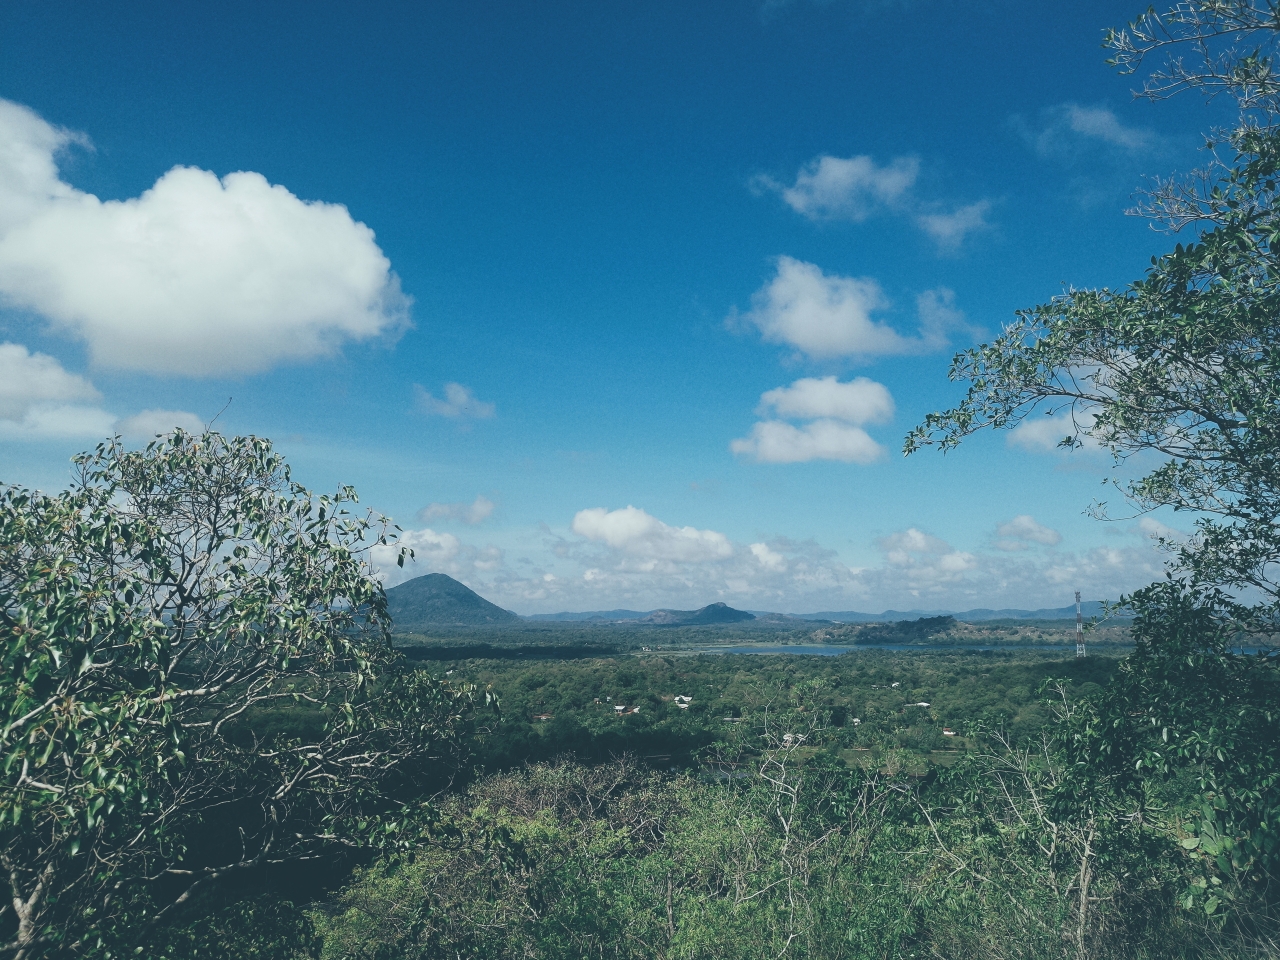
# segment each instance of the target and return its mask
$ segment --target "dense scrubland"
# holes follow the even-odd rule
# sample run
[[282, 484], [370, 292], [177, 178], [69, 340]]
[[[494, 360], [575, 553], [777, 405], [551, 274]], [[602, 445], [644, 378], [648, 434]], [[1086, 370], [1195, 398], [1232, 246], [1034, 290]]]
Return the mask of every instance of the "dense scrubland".
[[524, 627], [398, 638], [360, 551], [391, 534], [384, 518], [354, 512], [352, 491], [321, 498], [298, 486], [266, 440], [176, 433], [134, 452], [113, 441], [80, 458], [79, 485], [54, 497], [8, 487], [0, 497], [0, 609], [5, 625], [5, 782], [0, 854], [12, 895], [0, 918], [11, 957], [289, 958], [568, 957], [1209, 957], [1275, 953], [1280, 684], [1265, 621], [1229, 600], [1170, 579], [1133, 596], [1129, 644], [1098, 645], [1087, 659], [1025, 636], [1029, 624], [1004, 626], [1010, 643], [929, 645], [957, 625], [935, 620], [862, 628], [872, 641], [838, 655], [794, 655], [785, 633], [751, 632], [779, 654], [707, 653], [744, 640], [728, 628], [649, 628], [619, 647], [528, 642]]
[[925, 757], [950, 763], [980, 730], [1003, 730], [1020, 741], [1038, 736], [1052, 722], [1040, 690], [1048, 679], [1061, 680], [1070, 697], [1097, 695], [1118, 661], [1103, 657], [1064, 661], [1057, 655], [994, 653], [898, 653], [867, 651], [838, 656], [738, 655], [663, 656], [658, 654], [602, 659], [530, 663], [502, 660], [467, 661], [443, 665], [451, 677], [497, 691], [502, 705], [502, 719], [475, 742], [474, 760], [482, 769], [491, 771], [565, 755], [595, 762], [627, 754], [656, 766], [701, 767], [713, 760], [716, 750], [745, 749], [783, 727], [806, 738], [801, 757], [820, 749], [845, 762], [878, 763], [895, 754], [894, 764], [920, 770]]
[[[235, 937], [217, 925], [218, 950], [267, 937], [283, 921], [321, 957], [894, 957], [1169, 957], [1234, 956], [1268, 949], [1270, 888], [1255, 862], [1243, 876], [1187, 847], [1203, 796], [1193, 772], [1133, 780], [1097, 757], [1098, 704], [1132, 681], [1119, 657], [1062, 658], [1058, 652], [1012, 651], [908, 652], [866, 650], [837, 656], [645, 654], [571, 660], [474, 659], [431, 663], [437, 677], [496, 692], [501, 710], [473, 715], [470, 750], [432, 804], [431, 827], [411, 848], [332, 870], [326, 883], [278, 880], [272, 897], [211, 912], [244, 925]], [[1228, 924], [1214, 921], [1226, 903], [1236, 910]], [[1132, 712], [1115, 699], [1105, 709]]]

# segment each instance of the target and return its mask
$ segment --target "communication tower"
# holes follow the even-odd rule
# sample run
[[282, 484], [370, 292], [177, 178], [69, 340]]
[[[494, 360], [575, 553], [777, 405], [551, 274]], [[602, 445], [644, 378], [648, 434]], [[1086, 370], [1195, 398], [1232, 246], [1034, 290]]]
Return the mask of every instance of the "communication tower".
[[1076, 615], [1076, 655], [1077, 659], [1085, 657], [1085, 645], [1083, 629], [1081, 606], [1081, 595], [1080, 591], [1075, 591]]

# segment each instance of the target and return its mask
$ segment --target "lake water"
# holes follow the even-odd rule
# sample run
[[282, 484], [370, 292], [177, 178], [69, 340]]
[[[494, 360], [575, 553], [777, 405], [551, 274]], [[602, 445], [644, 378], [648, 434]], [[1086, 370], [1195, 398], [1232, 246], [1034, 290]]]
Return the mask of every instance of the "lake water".
[[1053, 644], [986, 646], [974, 646], [941, 644], [895, 645], [868, 645], [856, 646], [821, 644], [772, 645], [768, 644], [745, 644], [741, 645], [677, 651], [683, 653], [805, 655], [835, 656], [849, 652], [872, 650], [929, 652], [936, 651], [1000, 651], [1021, 652], [1029, 650], [1060, 651], [1074, 651], [1074, 644]]

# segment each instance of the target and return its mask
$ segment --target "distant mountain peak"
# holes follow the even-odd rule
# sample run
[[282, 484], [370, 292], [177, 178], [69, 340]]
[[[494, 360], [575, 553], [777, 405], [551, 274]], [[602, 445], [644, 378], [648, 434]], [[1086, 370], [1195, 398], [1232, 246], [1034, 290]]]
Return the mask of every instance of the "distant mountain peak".
[[478, 626], [519, 622], [519, 616], [484, 599], [462, 583], [444, 574], [432, 573], [412, 579], [387, 590], [388, 609], [393, 621], [393, 628], [399, 632], [420, 632], [442, 626]]
[[694, 611], [668, 610], [655, 610], [638, 622], [650, 624], [668, 626], [679, 626], [732, 623], [748, 621], [756, 619], [753, 614], [732, 608], [723, 602], [716, 602]]

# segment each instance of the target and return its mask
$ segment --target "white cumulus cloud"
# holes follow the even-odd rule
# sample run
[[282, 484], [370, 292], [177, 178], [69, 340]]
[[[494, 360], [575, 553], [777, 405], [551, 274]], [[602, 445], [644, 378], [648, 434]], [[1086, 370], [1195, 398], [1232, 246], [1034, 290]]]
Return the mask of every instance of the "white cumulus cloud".
[[913, 527], [878, 539], [877, 544], [891, 564], [902, 565], [910, 562], [913, 554], [936, 554], [943, 555], [953, 552], [952, 547], [941, 539]]
[[114, 432], [116, 417], [108, 412], [93, 406], [68, 404], [64, 405], [42, 405], [33, 407], [19, 420], [0, 419], [0, 438], [11, 440], [39, 440], [60, 439], [101, 440], [111, 436]]
[[439, 398], [419, 385], [414, 385], [417, 406], [420, 411], [431, 416], [439, 416], [455, 419], [485, 419], [494, 417], [496, 413], [496, 405], [478, 399], [468, 387], [458, 383], [451, 382], [444, 385], [444, 398]]
[[798, 426], [780, 419], [768, 419], [756, 423], [748, 437], [733, 440], [729, 448], [736, 454], [748, 456], [760, 462], [789, 463], [829, 460], [867, 464], [883, 458], [885, 451], [860, 425], [885, 422], [894, 415], [893, 397], [883, 385], [864, 377], [841, 383], [834, 375], [821, 378], [804, 378], [762, 394], [757, 413], [810, 421]]
[[816, 418], [838, 419], [856, 424], [885, 422], [893, 417], [895, 404], [888, 389], [881, 384], [865, 377], [858, 377], [848, 382], [840, 382], [834, 375], [821, 378], [804, 378], [793, 382], [790, 386], [773, 389], [761, 395], [761, 413], [771, 408], [780, 416], [799, 419]]
[[66, 371], [56, 359], [46, 354], [29, 352], [25, 346], [10, 342], [0, 343], [0, 420], [22, 422], [34, 409], [82, 401], [97, 401], [101, 395], [89, 381], [78, 375]]
[[786, 569], [786, 559], [782, 554], [777, 552], [764, 543], [754, 543], [749, 546], [750, 551], [764, 569], [779, 571]]
[[756, 422], [749, 437], [732, 440], [730, 450], [736, 454], [749, 456], [761, 462], [776, 463], [794, 463], [818, 460], [830, 460], [868, 464], [876, 461], [884, 456], [884, 448], [870, 437], [863, 428], [829, 419], [819, 419], [798, 427], [785, 421], [773, 420]]
[[50, 125], [32, 111], [10, 101], [0, 99], [0, 160], [0, 230], [31, 219], [54, 202], [73, 198], [77, 191], [60, 180], [54, 155], [72, 143], [86, 143], [85, 138], [70, 131]]
[[1033, 543], [1048, 546], [1057, 546], [1063, 538], [1060, 533], [1037, 522], [1031, 515], [1017, 515], [1011, 520], [997, 527], [996, 532], [997, 539], [994, 544], [996, 548], [1008, 552], [1016, 552], [1027, 548], [1028, 544]]
[[1101, 547], [1079, 553], [1062, 550], [1010, 554], [995, 550], [965, 550], [915, 526], [897, 530], [875, 541], [882, 559], [864, 566], [850, 567], [837, 552], [812, 541], [794, 541], [780, 535], [755, 542], [736, 542], [715, 530], [673, 526], [634, 507], [623, 510], [582, 510], [573, 519], [573, 529], [558, 532], [543, 524], [539, 550], [526, 534], [518, 536], [519, 558], [510, 564], [499, 547], [474, 545], [454, 535], [428, 529], [407, 531], [402, 540], [417, 556], [402, 569], [395, 565], [396, 548], [375, 547], [372, 559], [388, 586], [433, 570], [456, 577], [491, 601], [520, 613], [583, 610], [678, 608], [693, 609], [718, 600], [739, 608], [785, 612], [914, 610], [1018, 607], [1026, 609], [1067, 605], [1075, 588], [1091, 599], [1113, 598], [1159, 576], [1163, 557], [1159, 548], [1148, 541], [1133, 547]]
[[417, 562], [433, 569], [454, 559], [459, 553], [461, 546], [460, 540], [452, 534], [440, 533], [428, 528], [403, 532], [395, 548], [405, 547], [413, 551]]
[[584, 509], [575, 514], [572, 524], [572, 532], [590, 541], [603, 544], [628, 556], [643, 560], [670, 561], [686, 563], [721, 559], [733, 555], [733, 547], [727, 537], [717, 531], [697, 529], [691, 526], [673, 527], [642, 510], [629, 505], [625, 508], [611, 511], [604, 508]]
[[50, 125], [26, 107], [0, 99], [0, 294], [12, 304], [42, 314], [58, 328], [84, 340], [96, 365], [158, 373], [206, 376], [259, 372], [282, 362], [306, 360], [331, 354], [344, 342], [394, 333], [407, 323], [409, 302], [371, 230], [338, 204], [305, 201], [253, 171], [222, 176], [192, 167], [174, 167], [137, 198], [103, 201], [60, 180], [55, 156], [77, 137]]
[[[504, 554], [500, 548], [493, 546], [481, 547], [466, 543], [451, 534], [424, 528], [404, 531], [397, 542], [390, 545], [373, 547], [370, 552], [370, 560], [378, 576], [389, 586], [429, 573], [444, 573], [475, 587], [481, 587], [483, 578], [500, 574], [504, 569]], [[408, 548], [414, 555], [401, 567], [396, 563], [401, 547]]]
[[742, 318], [758, 328], [766, 341], [793, 346], [811, 357], [822, 358], [912, 353], [927, 346], [922, 341], [902, 336], [891, 327], [872, 318], [874, 313], [887, 307], [889, 303], [879, 284], [872, 278], [857, 278], [826, 274], [817, 266], [784, 255], [778, 258], [775, 276], [752, 296], [752, 310]]
[[100, 400], [100, 394], [90, 381], [64, 369], [58, 360], [46, 354], [30, 352], [24, 345], [0, 342], [0, 438], [19, 440], [73, 439], [98, 440], [117, 434], [130, 438], [147, 438], [180, 427], [190, 432], [202, 432], [204, 423], [196, 415], [182, 411], [151, 409], [121, 420], [106, 410], [86, 402]]
[[418, 511], [416, 518], [419, 522], [427, 523], [440, 519], [446, 519], [459, 521], [470, 526], [478, 525], [491, 516], [495, 509], [495, 502], [479, 494], [473, 502], [432, 503]]

